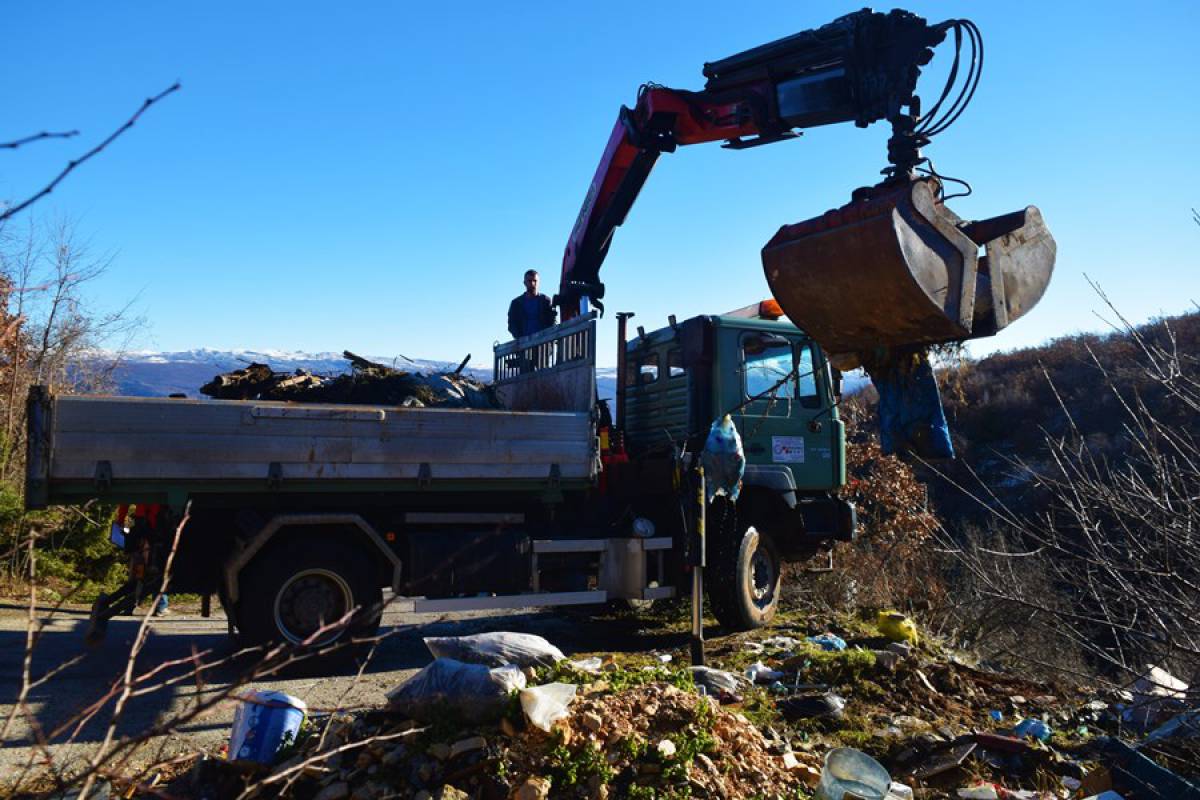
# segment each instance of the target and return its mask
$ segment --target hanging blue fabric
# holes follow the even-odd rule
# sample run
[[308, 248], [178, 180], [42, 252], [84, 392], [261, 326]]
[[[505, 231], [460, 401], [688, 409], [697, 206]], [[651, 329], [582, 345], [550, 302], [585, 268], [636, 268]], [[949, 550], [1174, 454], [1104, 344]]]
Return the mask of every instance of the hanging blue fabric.
[[938, 388], [927, 354], [922, 351], [889, 352], [865, 366], [879, 395], [878, 409], [881, 447], [885, 454], [910, 452], [923, 458], [954, 458], [954, 451]]

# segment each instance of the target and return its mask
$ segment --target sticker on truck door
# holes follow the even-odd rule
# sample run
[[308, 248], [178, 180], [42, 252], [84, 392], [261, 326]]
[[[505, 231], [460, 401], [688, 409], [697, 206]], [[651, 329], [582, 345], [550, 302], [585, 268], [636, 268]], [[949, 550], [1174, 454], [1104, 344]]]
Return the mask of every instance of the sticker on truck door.
[[805, 441], [803, 437], [783, 436], [772, 436], [772, 461], [778, 463], [805, 463]]

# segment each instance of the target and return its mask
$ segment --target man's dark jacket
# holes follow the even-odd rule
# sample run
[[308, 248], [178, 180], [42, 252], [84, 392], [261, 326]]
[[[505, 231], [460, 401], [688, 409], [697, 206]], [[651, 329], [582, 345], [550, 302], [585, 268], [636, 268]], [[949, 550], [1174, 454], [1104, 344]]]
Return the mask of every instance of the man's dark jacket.
[[[508, 329], [513, 338], [520, 338], [523, 334], [524, 329], [523, 320], [524, 315], [523, 304], [526, 295], [522, 294], [514, 299], [510, 304], [508, 311]], [[556, 320], [556, 314], [548, 297], [543, 294], [537, 294], [538, 331], [554, 325]]]

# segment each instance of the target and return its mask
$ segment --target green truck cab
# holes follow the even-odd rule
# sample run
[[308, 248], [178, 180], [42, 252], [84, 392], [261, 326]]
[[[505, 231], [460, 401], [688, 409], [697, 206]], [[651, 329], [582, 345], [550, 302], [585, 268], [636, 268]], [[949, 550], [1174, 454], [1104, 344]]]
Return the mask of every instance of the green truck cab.
[[807, 560], [834, 541], [853, 538], [856, 521], [854, 506], [836, 495], [845, 482], [845, 430], [836, 410], [840, 384], [818, 344], [787, 320], [765, 318], [752, 308], [721, 316], [701, 316], [638, 336], [627, 342], [618, 400], [618, 420], [637, 482], [646, 482], [647, 465], [681, 451], [698, 453], [713, 421], [729, 413], [742, 439], [746, 461], [742, 492], [734, 508], [712, 512], [708, 535], [709, 598], [719, 620], [730, 627], [754, 627], [769, 621], [777, 607], [780, 562]]

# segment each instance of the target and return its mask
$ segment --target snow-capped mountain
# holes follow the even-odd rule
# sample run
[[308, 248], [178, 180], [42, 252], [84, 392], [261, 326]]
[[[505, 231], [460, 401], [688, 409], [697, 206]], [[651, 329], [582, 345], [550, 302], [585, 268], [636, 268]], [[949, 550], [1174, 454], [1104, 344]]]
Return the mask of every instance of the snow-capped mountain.
[[[225, 351], [203, 348], [176, 352], [138, 351], [122, 354], [114, 374], [117, 394], [149, 397], [184, 394], [190, 397], [200, 397], [199, 388], [217, 375], [247, 366], [252, 363], [264, 363], [281, 372], [305, 370], [318, 374], [338, 374], [350, 371], [350, 363], [342, 354], [333, 352], [315, 353], [275, 350], [235, 350]], [[398, 356], [381, 356], [361, 354], [364, 358], [399, 369], [425, 373], [450, 371], [458, 367], [456, 363]], [[615, 394], [615, 368], [599, 368], [598, 373], [598, 388], [601, 398], [612, 398]], [[468, 364], [464, 372], [481, 381], [490, 382], [493, 375], [489, 359], [477, 365]]]

